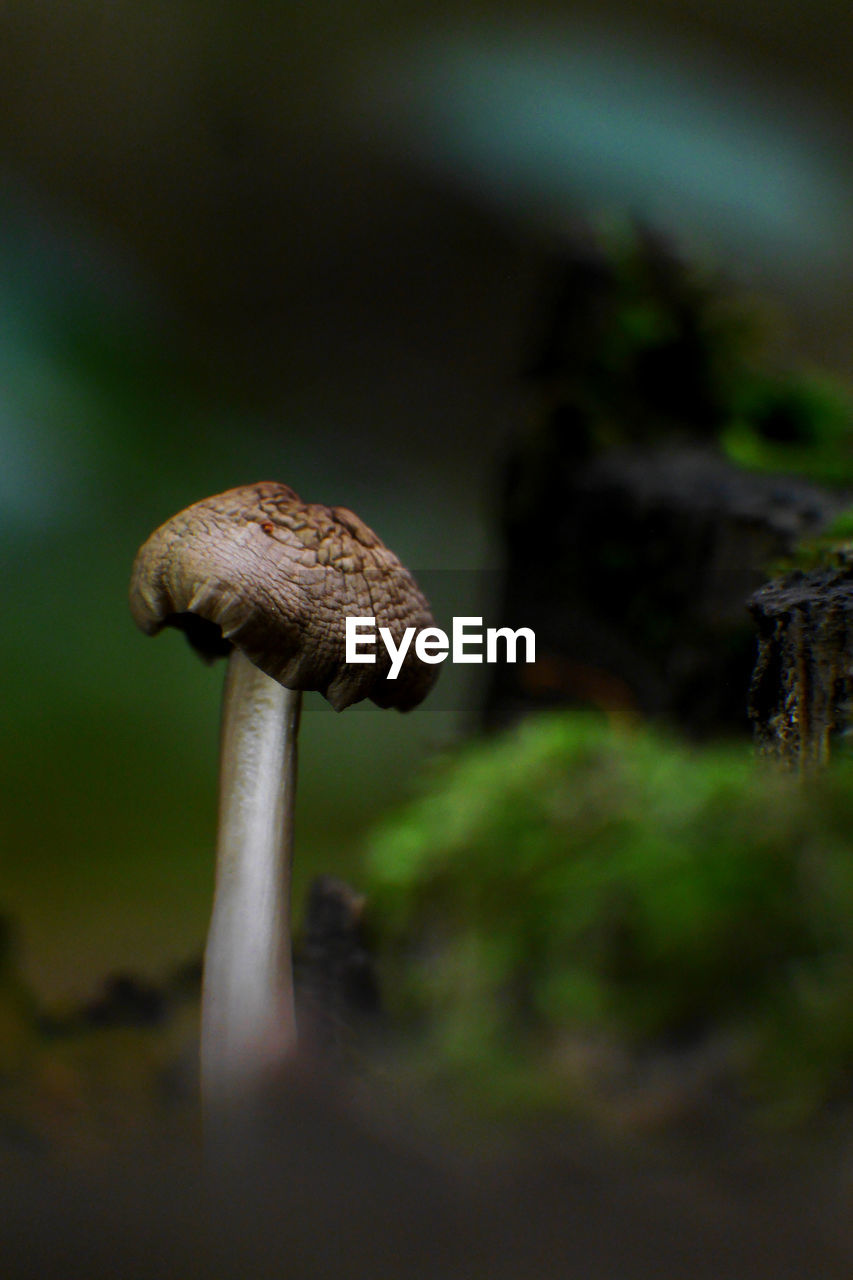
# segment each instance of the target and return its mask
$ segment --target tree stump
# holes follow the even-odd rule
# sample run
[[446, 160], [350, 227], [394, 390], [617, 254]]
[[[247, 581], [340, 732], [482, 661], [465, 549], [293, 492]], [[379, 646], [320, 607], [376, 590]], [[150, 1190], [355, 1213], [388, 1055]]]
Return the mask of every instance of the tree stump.
[[806, 773], [828, 762], [832, 741], [853, 728], [853, 554], [844, 553], [837, 565], [806, 572], [796, 571], [767, 584], [752, 596], [749, 606], [759, 632], [759, 651], [749, 693], [749, 711], [761, 750]]
[[791, 555], [802, 539], [817, 535], [850, 501], [797, 478], [746, 473], [709, 447], [682, 447], [617, 449], [581, 461], [554, 447], [538, 468], [527, 454], [511, 469], [504, 524], [508, 561], [499, 625], [532, 628], [537, 636], [537, 661], [533, 666], [504, 664], [494, 668], [484, 719], [497, 726], [539, 706], [592, 703], [606, 709], [663, 717], [696, 734], [748, 732], [747, 696], [755, 658], [755, 638], [745, 604], [766, 578], [772, 561]]

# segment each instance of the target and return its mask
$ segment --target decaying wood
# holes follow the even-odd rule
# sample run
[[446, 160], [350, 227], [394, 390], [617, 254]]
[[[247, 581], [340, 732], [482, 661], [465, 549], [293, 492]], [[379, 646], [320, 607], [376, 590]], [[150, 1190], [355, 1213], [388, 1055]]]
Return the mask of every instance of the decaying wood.
[[832, 742], [853, 727], [853, 558], [840, 558], [838, 565], [808, 572], [796, 571], [767, 584], [752, 596], [749, 607], [759, 630], [759, 651], [749, 694], [749, 711], [761, 749], [806, 772], [828, 762]]
[[755, 657], [755, 638], [744, 603], [766, 580], [770, 563], [793, 553], [801, 540], [819, 535], [850, 500], [800, 479], [745, 472], [709, 448], [618, 449], [578, 462], [555, 436], [546, 457], [535, 466], [530, 452], [520, 453], [508, 486], [504, 518], [508, 564], [499, 624], [532, 627], [537, 637], [537, 665], [501, 665], [493, 671], [484, 719], [495, 726], [542, 705], [592, 703], [618, 713], [626, 711], [667, 718], [693, 734], [747, 732], [746, 700]]

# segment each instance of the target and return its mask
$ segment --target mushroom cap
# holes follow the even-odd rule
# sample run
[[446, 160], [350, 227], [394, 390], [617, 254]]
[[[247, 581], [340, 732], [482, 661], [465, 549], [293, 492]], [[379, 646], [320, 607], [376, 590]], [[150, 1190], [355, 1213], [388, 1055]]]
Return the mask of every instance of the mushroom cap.
[[[337, 711], [369, 696], [378, 706], [409, 710], [424, 698], [437, 678], [438, 668], [419, 661], [411, 644], [396, 680], [386, 679], [391, 660], [377, 630], [388, 626], [397, 646], [406, 628], [435, 626], [428, 603], [410, 573], [381, 541], [350, 509], [303, 502], [293, 490], [281, 483], [263, 482], [235, 488], [191, 505], [158, 528], [138, 551], [131, 578], [130, 608], [137, 625], [150, 636], [171, 625], [184, 631], [194, 648], [210, 661], [238, 647], [260, 669], [288, 689], [320, 691]], [[375, 663], [345, 663], [345, 621], [347, 616], [373, 616], [376, 624]]]

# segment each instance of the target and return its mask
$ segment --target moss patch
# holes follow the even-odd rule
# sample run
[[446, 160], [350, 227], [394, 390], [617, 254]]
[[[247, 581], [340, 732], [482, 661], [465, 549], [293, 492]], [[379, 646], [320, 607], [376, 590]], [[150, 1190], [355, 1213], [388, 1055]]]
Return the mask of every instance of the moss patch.
[[419, 1071], [481, 1097], [575, 1101], [558, 1049], [568, 1042], [601, 1039], [630, 1053], [673, 1052], [723, 1036], [738, 1049], [728, 1064], [739, 1088], [777, 1108], [807, 1110], [847, 1087], [853, 1062], [853, 857], [853, 762], [842, 760], [807, 785], [752, 757], [747, 747], [691, 749], [648, 729], [620, 729], [590, 715], [560, 714], [529, 721], [508, 735], [469, 746], [435, 772], [419, 798], [376, 833], [366, 854], [367, 875], [390, 1003], [420, 1044]]

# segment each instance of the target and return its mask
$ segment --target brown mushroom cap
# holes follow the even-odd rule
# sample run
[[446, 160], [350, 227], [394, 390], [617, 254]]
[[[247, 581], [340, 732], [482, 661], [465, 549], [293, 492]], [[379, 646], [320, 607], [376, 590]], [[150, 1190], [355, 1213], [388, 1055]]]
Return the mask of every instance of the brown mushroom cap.
[[[368, 697], [381, 706], [409, 710], [424, 698], [437, 678], [438, 668], [417, 659], [412, 642], [396, 680], [386, 679], [391, 662], [377, 629], [388, 626], [398, 646], [406, 628], [435, 626], [429, 606], [410, 573], [359, 518], [346, 508], [303, 502], [288, 486], [271, 481], [239, 487], [191, 505], [156, 530], [137, 553], [130, 588], [130, 607], [137, 626], [152, 636], [168, 625], [183, 630], [194, 647], [209, 659], [225, 655], [235, 646], [268, 675], [289, 689], [320, 691], [337, 711]], [[345, 617], [372, 616], [376, 619], [376, 645], [362, 651], [376, 655], [375, 664], [345, 663]]]

